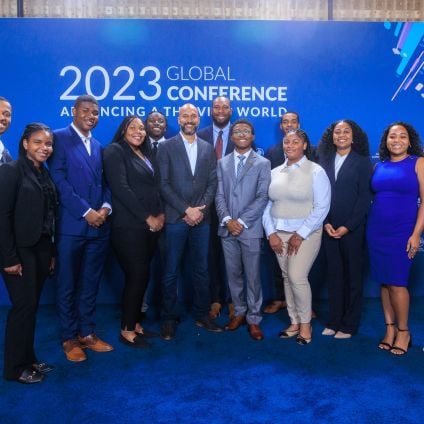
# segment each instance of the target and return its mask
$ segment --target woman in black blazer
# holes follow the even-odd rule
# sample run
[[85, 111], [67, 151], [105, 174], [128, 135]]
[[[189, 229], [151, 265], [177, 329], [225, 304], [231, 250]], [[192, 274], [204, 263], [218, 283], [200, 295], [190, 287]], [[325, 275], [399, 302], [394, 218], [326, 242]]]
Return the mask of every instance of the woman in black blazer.
[[146, 134], [143, 122], [136, 116], [128, 116], [121, 123], [111, 143], [105, 148], [103, 156], [105, 175], [112, 194], [112, 228], [111, 239], [113, 248], [125, 275], [125, 283], [122, 302], [121, 333], [119, 339], [122, 343], [132, 347], [144, 347], [148, 345], [143, 336], [148, 336], [152, 334], [140, 326], [142, 302], [149, 278], [151, 260], [155, 252], [158, 239], [158, 233], [164, 225], [164, 218], [163, 209], [159, 193], [159, 178], [158, 173], [148, 155], [148, 147], [145, 142]]
[[44, 163], [53, 152], [53, 137], [50, 128], [41, 123], [34, 123], [26, 126], [19, 145], [19, 159], [0, 166], [0, 268], [12, 305], [7, 318], [4, 355], [4, 377], [9, 380], [15, 380], [25, 384], [41, 382], [44, 378], [44, 373], [52, 370], [52, 366], [38, 361], [34, 351], [34, 339], [37, 309], [44, 281], [54, 268], [54, 226], [57, 201], [55, 188], [45, 167]]
[[366, 218], [371, 201], [370, 181], [372, 170], [369, 154], [369, 148], [367, 134], [352, 120], [341, 120], [333, 123], [325, 131], [318, 146], [319, 162], [325, 170], [330, 180], [332, 190], [330, 211], [324, 223], [323, 243], [327, 260], [327, 276], [329, 295], [329, 322], [321, 334], [341, 339], [346, 339], [357, 333], [361, 316], [363, 279], [362, 270]]

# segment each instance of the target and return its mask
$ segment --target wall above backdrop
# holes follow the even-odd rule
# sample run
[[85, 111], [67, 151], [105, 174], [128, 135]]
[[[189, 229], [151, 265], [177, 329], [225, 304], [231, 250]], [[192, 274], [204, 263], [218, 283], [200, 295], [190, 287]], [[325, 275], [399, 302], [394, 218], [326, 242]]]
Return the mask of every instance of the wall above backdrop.
[[154, 2], [147, 0], [3, 0], [0, 4], [0, 17], [38, 17], [61, 18], [132, 18], [155, 19], [246, 19], [269, 20], [322, 20], [379, 21], [385, 20], [394, 21], [417, 21], [424, 20], [424, 2], [420, 0], [304, 0], [165, 0]]

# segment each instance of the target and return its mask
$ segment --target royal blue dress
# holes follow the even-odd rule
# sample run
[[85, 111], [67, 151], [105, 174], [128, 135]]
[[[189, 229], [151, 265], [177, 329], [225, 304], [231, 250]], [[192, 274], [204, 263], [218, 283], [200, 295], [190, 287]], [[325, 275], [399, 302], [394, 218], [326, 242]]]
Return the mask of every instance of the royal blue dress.
[[398, 162], [385, 161], [377, 164], [371, 181], [371, 186], [375, 196], [372, 203], [369, 215], [367, 229], [367, 236], [370, 260], [371, 278], [379, 283], [407, 287], [412, 260], [408, 258], [406, 250], [407, 242], [413, 231], [416, 221], [418, 210], [419, 186], [415, 168], [418, 157], [414, 156], [409, 156]]

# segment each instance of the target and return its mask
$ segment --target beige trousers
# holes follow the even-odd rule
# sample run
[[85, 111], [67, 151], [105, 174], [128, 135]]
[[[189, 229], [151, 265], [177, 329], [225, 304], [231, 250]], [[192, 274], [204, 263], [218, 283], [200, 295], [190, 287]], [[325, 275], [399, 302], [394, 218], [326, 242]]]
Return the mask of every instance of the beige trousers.
[[309, 272], [318, 254], [321, 245], [322, 227], [313, 232], [307, 240], [303, 240], [297, 254], [295, 255], [287, 256], [287, 242], [293, 234], [292, 232], [278, 231], [277, 234], [283, 242], [284, 247], [284, 251], [283, 255], [277, 255], [277, 259], [282, 272], [288, 314], [292, 324], [309, 323], [311, 319], [312, 299], [312, 295], [308, 277]]

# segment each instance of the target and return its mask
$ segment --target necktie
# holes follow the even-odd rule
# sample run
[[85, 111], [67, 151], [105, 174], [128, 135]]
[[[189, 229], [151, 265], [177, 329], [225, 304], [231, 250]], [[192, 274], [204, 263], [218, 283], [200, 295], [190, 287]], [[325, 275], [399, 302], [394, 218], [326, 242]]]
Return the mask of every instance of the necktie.
[[85, 147], [89, 155], [90, 157], [91, 155], [91, 143], [90, 138], [85, 138], [84, 141]]
[[239, 157], [238, 155], [239, 162], [237, 166], [236, 175], [236, 177], [239, 177], [243, 168], [244, 164], [245, 155], [241, 155]]
[[216, 157], [218, 160], [222, 158], [223, 148], [223, 137], [222, 139], [223, 132], [224, 131], [220, 130], [216, 141], [215, 148]]
[[158, 146], [158, 141], [154, 141], [152, 144], [153, 150], [152, 148], [153, 152], [153, 157], [156, 157]]

